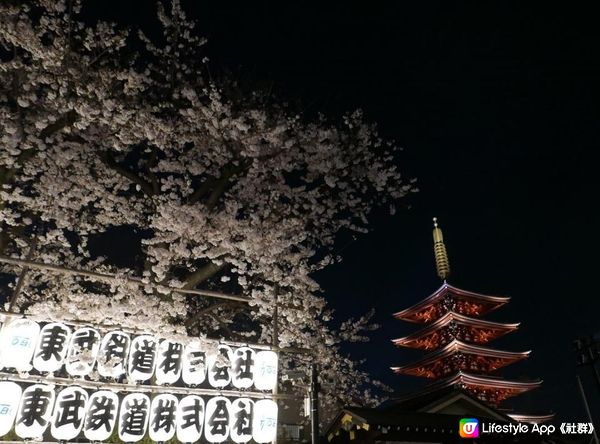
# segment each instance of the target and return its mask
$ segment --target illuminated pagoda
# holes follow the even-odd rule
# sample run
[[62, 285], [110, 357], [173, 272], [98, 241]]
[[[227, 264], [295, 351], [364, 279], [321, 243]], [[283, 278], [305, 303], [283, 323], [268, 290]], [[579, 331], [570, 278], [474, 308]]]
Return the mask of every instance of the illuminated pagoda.
[[[540, 386], [542, 381], [518, 381], [503, 379], [497, 372], [504, 367], [527, 358], [531, 351], [517, 352], [498, 350], [489, 346], [490, 342], [518, 328], [519, 323], [502, 323], [481, 319], [486, 315], [508, 303], [510, 297], [490, 296], [463, 290], [450, 285], [446, 280], [451, 272], [442, 233], [434, 217], [433, 239], [437, 273], [444, 283], [433, 294], [409, 308], [395, 313], [394, 317], [400, 320], [422, 325], [417, 331], [405, 337], [393, 340], [395, 346], [424, 350], [427, 354], [414, 363], [392, 368], [395, 373], [427, 378], [432, 381], [421, 393], [429, 393], [453, 387], [464, 390], [475, 398], [495, 408], [505, 400]], [[507, 414], [517, 420], [531, 422], [540, 422], [552, 418], [547, 415], [543, 416]]]

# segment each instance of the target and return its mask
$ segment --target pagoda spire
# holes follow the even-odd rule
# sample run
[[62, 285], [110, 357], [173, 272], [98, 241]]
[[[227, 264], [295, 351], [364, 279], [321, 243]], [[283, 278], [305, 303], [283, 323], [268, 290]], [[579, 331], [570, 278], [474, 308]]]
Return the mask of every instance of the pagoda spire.
[[445, 245], [443, 239], [443, 235], [441, 230], [438, 226], [436, 216], [433, 219], [434, 226], [433, 230], [434, 250], [436, 265], [437, 274], [441, 279], [445, 281], [450, 274], [450, 265]]

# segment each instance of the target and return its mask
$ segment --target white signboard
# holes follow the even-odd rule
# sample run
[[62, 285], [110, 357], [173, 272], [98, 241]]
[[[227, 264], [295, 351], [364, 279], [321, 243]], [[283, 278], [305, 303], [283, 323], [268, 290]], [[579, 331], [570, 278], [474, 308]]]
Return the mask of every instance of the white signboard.
[[230, 438], [235, 443], [248, 443], [252, 438], [252, 422], [254, 402], [248, 398], [239, 398], [232, 401], [230, 413]]
[[188, 395], [179, 402], [177, 418], [177, 439], [181, 442], [195, 442], [199, 440], [202, 435], [204, 420], [205, 404], [203, 399], [196, 395]]
[[273, 351], [264, 350], [256, 353], [254, 375], [254, 385], [257, 390], [274, 390], [277, 384], [278, 364], [278, 355]]
[[[22, 440], [36, 440], [51, 436], [54, 440], [64, 442], [84, 440], [99, 442], [114, 438], [115, 434], [124, 442], [137, 442], [145, 438], [159, 443], [176, 439], [182, 442], [233, 442], [237, 444], [252, 442], [267, 443], [274, 439], [277, 426], [277, 404], [267, 399], [253, 400], [251, 391], [273, 391], [277, 385], [278, 357], [275, 352], [246, 346], [236, 347], [196, 340], [186, 345], [145, 334], [137, 335], [118, 330], [101, 333], [93, 327], [72, 328], [60, 322], [38, 323], [25, 318], [12, 319], [0, 329], [0, 378], [18, 382], [0, 382], [0, 437], [14, 431]], [[93, 391], [79, 387], [75, 379], [91, 375], [101, 383], [109, 383], [116, 389]], [[22, 371], [36, 370], [36, 381], [58, 374], [59, 386], [38, 383], [25, 387], [29, 382]], [[151, 396], [141, 393], [124, 393], [132, 390], [131, 380], [157, 384]], [[186, 386], [188, 394], [170, 393], [169, 385]], [[204, 398], [195, 394], [197, 385], [202, 385], [201, 394], [213, 392], [218, 396]], [[247, 397], [229, 398], [223, 395], [234, 394], [233, 390], [247, 391]], [[72, 376], [72, 386], [62, 387], [66, 374]]]
[[157, 347], [156, 341], [154, 337], [149, 335], [142, 335], [134, 338], [131, 344], [128, 362], [128, 371], [131, 378], [137, 381], [145, 381], [151, 378], [154, 372], [155, 363], [156, 359]]
[[203, 348], [198, 342], [193, 342], [186, 346], [183, 358], [182, 378], [185, 384], [192, 385], [198, 385], [203, 383], [206, 378], [207, 369], [206, 354]]
[[37, 323], [28, 319], [20, 318], [22, 319], [14, 319], [5, 324], [0, 332], [0, 368], [3, 367], [13, 368], [19, 371], [28, 371], [32, 369], [31, 360], [36, 346], [40, 328]]
[[178, 407], [178, 400], [174, 395], [168, 394], [160, 394], [153, 399], [151, 404], [150, 411], [149, 436], [152, 441], [161, 442], [167, 441], [173, 438], [176, 432], [176, 419]]
[[127, 356], [129, 352], [130, 341], [130, 337], [127, 333], [120, 331], [112, 331], [105, 335], [102, 341], [99, 352], [97, 369], [99, 374], [104, 377], [113, 378], [118, 378], [125, 374], [125, 368]]
[[215, 388], [221, 388], [225, 387], [231, 383], [231, 362], [233, 353], [231, 347], [224, 345], [219, 345], [217, 349], [217, 353], [212, 353], [207, 356], [208, 372], [208, 380], [210, 385]]
[[66, 365], [67, 372], [73, 376], [84, 376], [90, 374], [94, 366], [100, 345], [100, 335], [97, 330], [89, 327], [84, 327], [76, 330], [72, 335], [69, 348]]
[[40, 439], [46, 430], [50, 422], [55, 398], [53, 387], [41, 384], [36, 384], [24, 389], [19, 406], [15, 429], [16, 434], [21, 438], [26, 439]]
[[206, 404], [205, 421], [205, 437], [208, 442], [213, 443], [220, 443], [226, 441], [229, 435], [230, 423], [230, 417], [229, 413], [231, 408], [231, 403], [229, 399], [221, 396], [210, 399]]
[[12, 428], [17, 412], [20, 399], [21, 399], [22, 391], [21, 387], [17, 384], [12, 382], [0, 382], [0, 437], [5, 436]]
[[277, 430], [277, 424], [278, 406], [273, 400], [264, 399], [255, 402], [254, 407], [253, 425], [252, 428], [253, 439], [258, 443], [270, 443], [275, 439]]
[[149, 418], [150, 400], [146, 394], [133, 393], [128, 395], [123, 399], [119, 416], [119, 422], [118, 433], [121, 440], [127, 442], [136, 442], [142, 440], [146, 432]]
[[159, 345], [156, 369], [156, 382], [160, 385], [176, 383], [180, 378], [182, 370], [183, 345], [179, 343], [167, 340], [163, 340]]
[[154, 442], [165, 442], [176, 439], [181, 442], [196, 442], [203, 439], [211, 443], [231, 442], [241, 444], [252, 442], [267, 443], [274, 439], [277, 426], [277, 403], [264, 399], [256, 401], [246, 397], [232, 399], [222, 396], [210, 398], [206, 401], [198, 395], [179, 396], [168, 393], [155, 394], [151, 401], [147, 394], [133, 393], [124, 396], [120, 404], [118, 393], [106, 390], [89, 393], [86, 389], [76, 386], [68, 386], [57, 392], [54, 386], [39, 384], [31, 385], [23, 391], [18, 384], [11, 382], [0, 382], [0, 437], [9, 433], [14, 423], [16, 434], [24, 440], [40, 440], [49, 428], [51, 436], [57, 441], [66, 442], [86, 439], [97, 443], [112, 438], [118, 421], [118, 438], [124, 442], [137, 442], [147, 437]]
[[34, 355], [33, 362], [34, 368], [40, 372], [45, 373], [51, 373], [59, 370], [62, 366], [65, 359], [70, 341], [71, 329], [62, 323], [48, 323], [41, 330]]
[[119, 400], [116, 393], [109, 391], [99, 391], [91, 394], [87, 407], [87, 411], [85, 420], [84, 433], [85, 438], [91, 441], [100, 441], [107, 440], [112, 434], [114, 430], [118, 412]]
[[59, 441], [68, 441], [76, 438], [79, 434], [83, 427], [88, 397], [87, 392], [80, 387], [72, 386], [64, 389], [57, 396], [54, 408], [53, 422], [51, 428], [51, 433], [54, 438]]

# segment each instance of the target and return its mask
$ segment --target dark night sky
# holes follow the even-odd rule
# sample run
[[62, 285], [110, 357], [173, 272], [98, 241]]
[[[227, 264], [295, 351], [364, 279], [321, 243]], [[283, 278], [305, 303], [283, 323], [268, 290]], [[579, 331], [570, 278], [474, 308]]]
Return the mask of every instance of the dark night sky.
[[[400, 164], [407, 176], [417, 176], [421, 192], [412, 196], [395, 216], [377, 215], [372, 218], [374, 231], [342, 249], [345, 261], [316, 276], [340, 316], [357, 316], [375, 306], [381, 327], [369, 344], [351, 348], [353, 355], [367, 359], [366, 369], [401, 392], [413, 390], [421, 381], [393, 376], [387, 367], [413, 360], [418, 354], [394, 349], [389, 340], [413, 331], [416, 327], [392, 320], [391, 314], [430, 294], [440, 284], [434, 272], [431, 232], [431, 216], [440, 218], [453, 268], [452, 284], [469, 290], [513, 296], [511, 303], [489, 317], [495, 320], [523, 323], [520, 330], [497, 342], [497, 347], [519, 351], [533, 349], [531, 359], [506, 370], [507, 376], [539, 377], [546, 381], [539, 391], [517, 398], [521, 410], [558, 411], [560, 419], [584, 420], [583, 410], [576, 390], [574, 357], [570, 343], [577, 336], [598, 331], [599, 298], [595, 288], [596, 212], [597, 167], [591, 156], [599, 140], [598, 28], [590, 11], [527, 2], [362, 2], [361, 6], [343, 3], [310, 6], [303, 2], [183, 2], [208, 40], [208, 54], [215, 69], [228, 68], [247, 78], [273, 84], [283, 99], [300, 100], [311, 110], [335, 116], [346, 110], [362, 108], [368, 119], [379, 123], [381, 132], [405, 148]], [[105, 1], [99, 14], [145, 22], [137, 2]], [[585, 380], [592, 398], [599, 394], [589, 378]]]

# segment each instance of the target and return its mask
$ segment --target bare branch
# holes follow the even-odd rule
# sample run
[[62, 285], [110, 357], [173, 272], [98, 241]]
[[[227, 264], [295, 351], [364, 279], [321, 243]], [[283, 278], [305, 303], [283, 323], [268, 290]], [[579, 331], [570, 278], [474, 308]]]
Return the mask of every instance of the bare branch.
[[187, 289], [192, 289], [204, 281], [208, 279], [216, 274], [228, 265], [228, 264], [224, 262], [219, 265], [211, 262], [206, 265], [198, 270], [192, 273], [187, 277], [185, 286], [182, 288]]
[[41, 130], [40, 134], [40, 138], [44, 139], [59, 131], [64, 128], [73, 124], [77, 119], [77, 114], [73, 109], [64, 114], [55, 121], [47, 126]]
[[194, 312], [192, 316], [185, 321], [186, 327], [190, 327], [197, 323], [201, 317], [206, 315], [211, 314], [216, 310], [229, 307], [239, 309], [246, 309], [247, 307], [243, 304], [233, 301], [228, 302], [215, 303], [199, 311]]
[[118, 164], [109, 152], [105, 152], [101, 155], [101, 159], [106, 166], [132, 182], [140, 186], [143, 192], [150, 197], [155, 195], [155, 187], [150, 183], [138, 175], [124, 167]]

